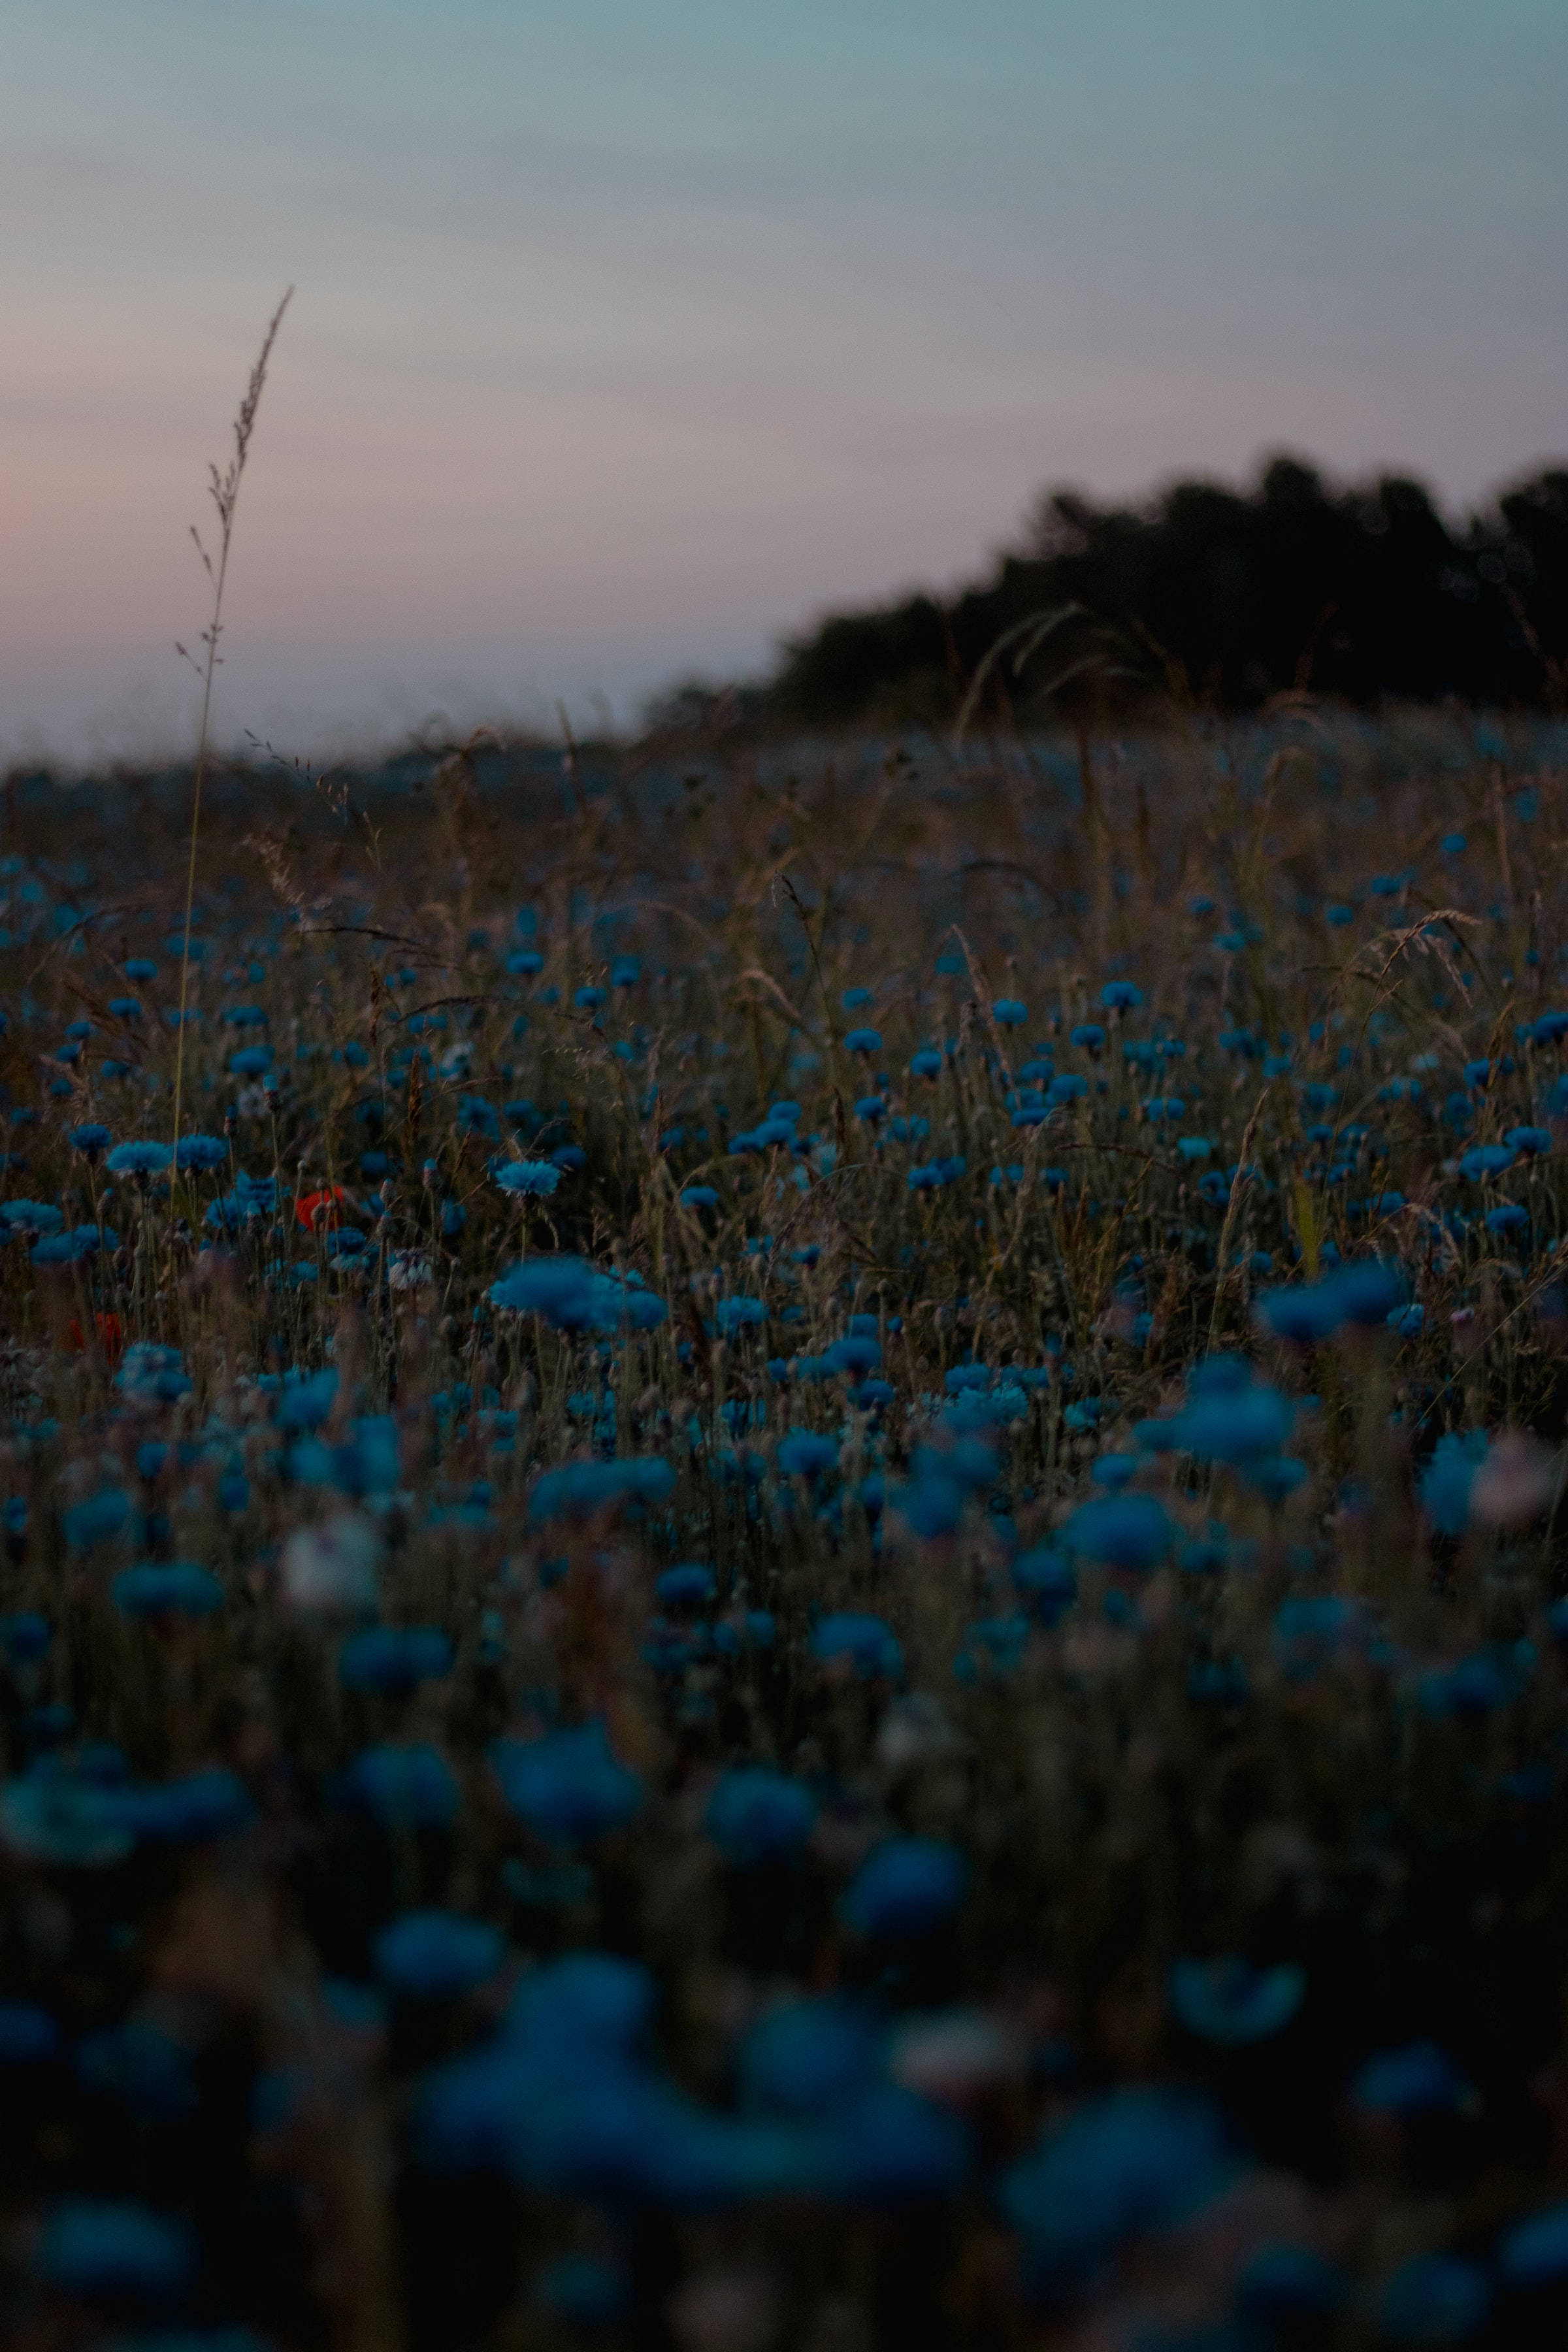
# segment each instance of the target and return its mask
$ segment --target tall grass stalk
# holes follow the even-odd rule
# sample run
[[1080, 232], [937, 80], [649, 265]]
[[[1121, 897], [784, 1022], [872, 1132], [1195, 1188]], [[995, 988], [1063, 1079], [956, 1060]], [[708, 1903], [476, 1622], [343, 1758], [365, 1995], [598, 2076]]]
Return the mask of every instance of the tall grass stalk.
[[233, 425], [234, 447], [227, 467], [209, 465], [209, 494], [216, 509], [219, 526], [216, 560], [194, 524], [190, 531], [213, 591], [213, 604], [202, 638], [205, 656], [197, 664], [203, 688], [195, 774], [182, 950], [172, 1149], [177, 1160], [181, 1119], [191, 930], [202, 792], [209, 755], [212, 694], [223, 621], [223, 607], [238, 496], [274, 342], [294, 289], [289, 286], [272, 315]]

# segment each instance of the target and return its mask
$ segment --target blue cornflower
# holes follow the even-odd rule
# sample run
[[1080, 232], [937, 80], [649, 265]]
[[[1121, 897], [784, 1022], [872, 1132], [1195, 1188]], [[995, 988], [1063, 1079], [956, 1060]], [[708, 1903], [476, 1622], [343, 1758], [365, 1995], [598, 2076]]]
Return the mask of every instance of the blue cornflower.
[[1446, 2252], [1414, 2257], [1399, 2266], [1384, 2283], [1375, 2303], [1379, 2335], [1391, 2343], [1418, 2347], [1456, 2346], [1473, 2336], [1486, 2319], [1491, 2302], [1491, 2287], [1485, 2270], [1475, 2263]]
[[881, 1052], [882, 1041], [880, 1033], [874, 1028], [858, 1027], [847, 1032], [843, 1042], [847, 1050], [868, 1057]]
[[494, 1180], [499, 1188], [519, 1198], [542, 1198], [552, 1194], [560, 1182], [561, 1170], [551, 1162], [521, 1160], [504, 1164], [493, 1171]]
[[1470, 1496], [1476, 1474], [1488, 1451], [1484, 1432], [1449, 1432], [1438, 1439], [1429, 1464], [1417, 1480], [1417, 1493], [1427, 1517], [1440, 1533], [1456, 1538], [1463, 1534], [1468, 1519]]
[[69, 1130], [67, 1139], [72, 1149], [89, 1160], [96, 1160], [111, 1143], [111, 1132], [109, 1128], [98, 1123], [87, 1123]]
[[1029, 2284], [1037, 2294], [1066, 2294], [1093, 2277], [1125, 2238], [1178, 2224], [1231, 2185], [1239, 2168], [1221, 2116], [1202, 2093], [1163, 2085], [1121, 2089], [1103, 2095], [1047, 2130], [1036, 2150], [1010, 2167], [1000, 2183], [1003, 2212], [1025, 2241]]
[[1513, 1148], [1506, 1144], [1489, 1144], [1475, 1147], [1464, 1153], [1458, 1161], [1459, 1172], [1469, 1181], [1476, 1181], [1504, 1172], [1513, 1166], [1517, 1154]]
[[952, 1845], [921, 1836], [888, 1839], [868, 1855], [839, 1904], [840, 1915], [851, 1930], [873, 1939], [927, 1935], [958, 1905], [969, 1874], [963, 1855]]
[[994, 1021], [1001, 1027], [1021, 1027], [1028, 1019], [1027, 1006], [1019, 1000], [1005, 998], [995, 1001], [992, 1009]]
[[816, 1800], [801, 1782], [765, 1767], [735, 1768], [722, 1774], [713, 1790], [705, 1816], [709, 1834], [728, 1861], [746, 1867], [796, 1852], [809, 1834], [816, 1816]]
[[1141, 1494], [1118, 1494], [1097, 1498], [1079, 1507], [1061, 1529], [1061, 1542], [1074, 1554], [1126, 1570], [1149, 1570], [1165, 1557], [1173, 1539], [1174, 1528], [1163, 1505], [1155, 1496]]
[[1395, 1270], [1380, 1259], [1354, 1260], [1313, 1284], [1268, 1288], [1258, 1295], [1254, 1310], [1261, 1323], [1278, 1338], [1303, 1345], [1316, 1344], [1347, 1325], [1369, 1329], [1385, 1322], [1391, 1311], [1403, 1303], [1404, 1283]]
[[1135, 1008], [1142, 1003], [1142, 992], [1131, 982], [1112, 981], [1106, 983], [1101, 990], [1100, 1000], [1102, 1007], [1107, 1010], [1127, 1010]]
[[824, 1617], [814, 1630], [810, 1644], [814, 1656], [826, 1664], [847, 1660], [861, 1679], [882, 1675], [896, 1677], [902, 1673], [902, 1651], [891, 1630], [881, 1618], [868, 1613], [836, 1612]]
[[910, 1065], [911, 1075], [932, 1081], [941, 1076], [942, 1066], [942, 1053], [932, 1046], [921, 1047], [911, 1057]]
[[343, 1688], [406, 1695], [423, 1681], [439, 1679], [451, 1670], [455, 1649], [449, 1635], [436, 1626], [367, 1628], [346, 1638], [338, 1654], [338, 1675]]
[[625, 1502], [657, 1506], [667, 1499], [675, 1484], [675, 1472], [662, 1456], [624, 1457], [611, 1462], [576, 1461], [541, 1473], [530, 1496], [529, 1520], [535, 1527], [561, 1518], [584, 1523]]
[[195, 2246], [186, 2224], [138, 2202], [72, 2198], [54, 2205], [47, 2217], [33, 2261], [41, 2279], [70, 2294], [89, 2297], [103, 2295], [161, 2298], [173, 2294], [184, 2285], [195, 2266]]
[[356, 1758], [344, 1775], [344, 1794], [390, 1828], [446, 1827], [455, 1819], [460, 1805], [459, 1789], [445, 1759], [437, 1748], [426, 1744], [386, 1745], [367, 1748]]
[[641, 1807], [644, 1792], [641, 1778], [620, 1763], [612, 1752], [604, 1723], [594, 1720], [578, 1728], [548, 1733], [530, 1740], [504, 1738], [491, 1746], [490, 1758], [508, 1805], [542, 1837], [562, 1843], [595, 1838], [628, 1822]]
[[222, 1607], [225, 1597], [223, 1584], [210, 1570], [193, 1561], [165, 1564], [142, 1563], [120, 1572], [113, 1580], [111, 1589], [114, 1603], [123, 1615], [137, 1619], [167, 1616], [205, 1617]]
[[1436, 2113], [1459, 2113], [1475, 2106], [1475, 2091], [1453, 2059], [1437, 2044], [1426, 2040], [1381, 2053], [1366, 2060], [1354, 2075], [1349, 2091], [1352, 2105], [1363, 2110], [1407, 2118]]
[[767, 1319], [767, 1308], [763, 1301], [744, 1297], [728, 1297], [718, 1300], [714, 1309], [714, 1321], [721, 1337], [727, 1339], [741, 1329], [763, 1325]]
[[655, 1580], [655, 1595], [661, 1608], [675, 1610], [698, 1609], [706, 1606], [716, 1595], [716, 1580], [712, 1570], [700, 1562], [680, 1564], [660, 1572]]
[[1511, 2225], [1503, 2234], [1498, 2248], [1498, 2270], [1508, 2286], [1528, 2292], [1568, 2277], [1568, 2201], [1544, 2209]]
[[175, 1165], [180, 1171], [209, 1172], [226, 1164], [230, 1157], [229, 1146], [223, 1139], [198, 1133], [192, 1133], [180, 1138], [175, 1153]]
[[837, 1439], [808, 1431], [793, 1431], [780, 1442], [777, 1456], [779, 1469], [784, 1475], [815, 1478], [835, 1466], [838, 1461], [839, 1446]]
[[0, 2000], [0, 2067], [44, 2064], [58, 2054], [60, 2045], [59, 2029], [48, 2011], [32, 2002]]
[[377, 1974], [394, 1991], [422, 1999], [448, 1998], [469, 1991], [496, 1974], [504, 1957], [504, 1941], [493, 1926], [447, 1911], [434, 1909], [406, 1913], [393, 1921], [374, 1940], [374, 1956]]
[[111, 1173], [143, 1178], [163, 1172], [168, 1168], [173, 1155], [169, 1145], [151, 1139], [139, 1139], [125, 1142], [114, 1147], [108, 1154], [106, 1165]]
[[1173, 1964], [1167, 1979], [1170, 2005], [1178, 2021], [1196, 2036], [1228, 2048], [1268, 2038], [1281, 2031], [1299, 2011], [1306, 1990], [1305, 1973], [1298, 1967], [1287, 1964], [1258, 1969], [1241, 1958], [1228, 1957], [1208, 1961], [1183, 1958]]

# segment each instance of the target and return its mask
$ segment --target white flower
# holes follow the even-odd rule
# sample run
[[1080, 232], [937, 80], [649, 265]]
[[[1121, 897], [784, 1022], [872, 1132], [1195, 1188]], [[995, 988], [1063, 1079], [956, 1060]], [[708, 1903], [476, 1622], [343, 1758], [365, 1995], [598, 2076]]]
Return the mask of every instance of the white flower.
[[297, 1528], [283, 1549], [281, 1567], [285, 1596], [291, 1606], [303, 1613], [347, 1613], [374, 1609], [377, 1605], [380, 1540], [371, 1522], [358, 1512], [343, 1511], [320, 1524]]

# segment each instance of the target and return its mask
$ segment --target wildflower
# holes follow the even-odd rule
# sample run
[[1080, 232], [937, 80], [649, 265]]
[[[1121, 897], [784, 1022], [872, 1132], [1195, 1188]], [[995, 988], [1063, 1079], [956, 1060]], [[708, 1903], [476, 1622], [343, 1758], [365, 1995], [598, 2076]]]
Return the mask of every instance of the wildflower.
[[112, 1147], [108, 1155], [106, 1164], [110, 1171], [117, 1175], [130, 1175], [142, 1179], [163, 1172], [169, 1166], [173, 1154], [169, 1146], [154, 1140], [132, 1140]]
[[140, 2203], [72, 2197], [57, 2204], [47, 2212], [34, 2260], [37, 2273], [45, 2283], [74, 2295], [162, 2298], [174, 2294], [185, 2284], [195, 2266], [196, 2251], [186, 2225]]
[[69, 1868], [104, 1868], [121, 1863], [132, 1851], [136, 1837], [135, 1815], [123, 1788], [104, 1786], [74, 1775], [46, 1757], [0, 1792], [0, 1838], [15, 1852], [48, 1864]]
[[932, 1082], [941, 1076], [942, 1066], [942, 1053], [934, 1047], [926, 1046], [919, 1049], [910, 1058], [910, 1068], [912, 1075]]
[[1320, 1341], [1348, 1325], [1367, 1329], [1386, 1322], [1390, 1311], [1402, 1302], [1403, 1285], [1394, 1269], [1380, 1259], [1362, 1259], [1352, 1263], [1312, 1284], [1268, 1288], [1259, 1294], [1254, 1308], [1259, 1321], [1278, 1338], [1307, 1346]]
[[1479, 1181], [1489, 1176], [1502, 1173], [1513, 1165], [1517, 1155], [1515, 1149], [1506, 1144], [1493, 1144], [1475, 1147], [1466, 1152], [1459, 1160], [1459, 1172], [1469, 1181]]
[[1027, 1008], [1021, 1001], [1005, 998], [996, 1001], [992, 1007], [993, 1018], [1000, 1027], [1016, 1027], [1023, 1025], [1028, 1018]]
[[1529, 1224], [1529, 1211], [1519, 1203], [1506, 1202], [1497, 1205], [1485, 1213], [1484, 1223], [1489, 1231], [1499, 1235], [1521, 1230]]
[[1505, 1147], [1516, 1153], [1531, 1158], [1548, 1153], [1552, 1150], [1552, 1139], [1550, 1130], [1542, 1127], [1526, 1125], [1513, 1128], [1506, 1131], [1503, 1140]]
[[1426, 2040], [1381, 2053], [1365, 2061], [1353, 2077], [1349, 2093], [1352, 2105], [1363, 2111], [1406, 2118], [1439, 2112], [1455, 2113], [1474, 2107], [1477, 2095], [1452, 2058], [1438, 2045]]
[[582, 1523], [626, 1502], [658, 1505], [665, 1500], [675, 1485], [675, 1473], [662, 1457], [625, 1457], [613, 1462], [574, 1462], [542, 1473], [535, 1483], [529, 1507], [529, 1522], [537, 1527], [563, 1517]]
[[184, 1561], [165, 1565], [144, 1563], [119, 1572], [110, 1588], [115, 1604], [122, 1615], [135, 1619], [181, 1616], [197, 1618], [212, 1614], [224, 1604], [224, 1588], [216, 1577], [195, 1562]]
[[874, 1126], [885, 1117], [888, 1104], [879, 1096], [868, 1096], [856, 1099], [854, 1106], [855, 1116], [863, 1122]]
[[338, 1654], [338, 1679], [345, 1689], [406, 1695], [424, 1681], [439, 1679], [451, 1671], [455, 1648], [449, 1636], [435, 1626], [367, 1628], [346, 1638]]
[[500, 1189], [519, 1198], [534, 1198], [546, 1197], [554, 1192], [560, 1181], [561, 1171], [554, 1163], [521, 1160], [502, 1165], [493, 1171], [494, 1181]]
[[1380, 2335], [1392, 2344], [1422, 2347], [1457, 2345], [1475, 2334], [1486, 2318], [1491, 2304], [1491, 2288], [1485, 2270], [1474, 2263], [1454, 2255], [1439, 2253], [1412, 2257], [1385, 2280], [1375, 2303]]
[[1497, 2268], [1505, 2285], [1526, 2292], [1568, 2277], [1568, 2203], [1560, 2203], [1544, 2209], [1511, 2225], [1501, 2236], [1497, 2252]]
[[85, 1550], [113, 1539], [128, 1521], [130, 1505], [121, 1490], [105, 1486], [62, 1514], [62, 1529], [68, 1547], [73, 1550]]
[[1163, 1505], [1152, 1496], [1120, 1493], [1080, 1505], [1061, 1529], [1061, 1540], [1070, 1552], [1125, 1570], [1147, 1571], [1166, 1556], [1175, 1532]]
[[364, 1749], [343, 1775], [343, 1791], [348, 1800], [378, 1818], [389, 1829], [445, 1828], [454, 1821], [461, 1804], [458, 1785], [445, 1759], [437, 1748], [426, 1744], [387, 1745]]
[[110, 1129], [98, 1123], [86, 1123], [69, 1130], [67, 1139], [72, 1149], [89, 1161], [95, 1161], [110, 1146], [111, 1139]]
[[881, 1052], [882, 1041], [880, 1032], [869, 1027], [857, 1027], [847, 1032], [843, 1043], [847, 1051], [868, 1058]]
[[742, 1328], [760, 1326], [767, 1321], [767, 1309], [763, 1301], [744, 1297], [726, 1297], [718, 1301], [714, 1309], [714, 1321], [721, 1337], [728, 1339]]
[[967, 1880], [967, 1866], [962, 1854], [951, 1845], [921, 1836], [889, 1839], [873, 1850], [861, 1865], [839, 1906], [840, 1916], [853, 1931], [872, 1939], [924, 1936], [957, 1907]]
[[814, 1479], [837, 1465], [840, 1446], [836, 1439], [807, 1431], [793, 1431], [779, 1444], [777, 1459], [779, 1469], [785, 1475]]
[[681, 1205], [693, 1210], [714, 1209], [719, 1205], [719, 1194], [713, 1188], [699, 1184], [684, 1186], [679, 1196]]
[[699, 1563], [686, 1563], [662, 1571], [655, 1580], [655, 1595], [660, 1606], [667, 1609], [685, 1610], [704, 1607], [715, 1598], [716, 1583], [711, 1570]]
[[1109, 1011], [1132, 1010], [1142, 1003], [1142, 991], [1129, 982], [1109, 982], [1102, 988], [1100, 997], [1101, 1007]]
[[47, 1654], [52, 1642], [52, 1632], [47, 1619], [37, 1611], [17, 1611], [0, 1615], [0, 1653], [14, 1666], [31, 1663]]
[[182, 1171], [209, 1172], [226, 1163], [230, 1156], [230, 1147], [223, 1139], [198, 1133], [189, 1133], [180, 1139], [174, 1156], [176, 1168]]
[[138, 1835], [167, 1843], [201, 1843], [246, 1827], [254, 1817], [254, 1808], [244, 1782], [226, 1768], [213, 1767], [188, 1772], [164, 1783], [135, 1790], [131, 1806]]
[[504, 1956], [504, 1942], [497, 1930], [486, 1923], [439, 1909], [404, 1913], [376, 1937], [373, 1952], [377, 1974], [393, 1991], [420, 1999], [451, 1998], [468, 1991], [496, 1975]]
[[1271, 2037], [1288, 2025], [1300, 2008], [1307, 1987], [1303, 1970], [1289, 1964], [1258, 1970], [1243, 1958], [1228, 1957], [1210, 1961], [1184, 1958], [1173, 1962], [1167, 1979], [1170, 2006], [1180, 2022], [1199, 2038], [1225, 2046], [1238, 2046]]
[[580, 1010], [594, 1012], [601, 1008], [606, 1001], [606, 992], [603, 988], [590, 984], [579, 987], [574, 993], [574, 1005]]
[[742, 1767], [724, 1772], [715, 1785], [705, 1816], [708, 1832], [728, 1862], [751, 1867], [796, 1851], [809, 1834], [816, 1815], [816, 1801], [808, 1789], [785, 1775], [763, 1767]]
[[847, 1661], [860, 1680], [881, 1676], [896, 1677], [902, 1673], [902, 1651], [891, 1630], [880, 1617], [866, 1613], [840, 1612], [824, 1616], [813, 1632], [810, 1647], [815, 1657], [826, 1664]]
[[643, 1801], [643, 1781], [614, 1757], [603, 1722], [592, 1721], [576, 1729], [548, 1733], [530, 1740], [504, 1738], [491, 1746], [490, 1757], [507, 1804], [542, 1837], [560, 1843], [580, 1843], [622, 1826], [639, 1810]]
[[1231, 2185], [1239, 2168], [1218, 2111], [1199, 2093], [1161, 2086], [1121, 2089], [1101, 2096], [1047, 2130], [1035, 2151], [1016, 2163], [1002, 2176], [1001, 2202], [1005, 2216], [1025, 2241], [1029, 2283], [1037, 2294], [1063, 2294], [1091, 2280], [1123, 2241], [1141, 2232], [1168, 2229], [1189, 2218]]
[[295, 1203], [296, 1223], [306, 1231], [313, 1233], [336, 1226], [341, 1222], [341, 1210], [352, 1204], [348, 1194], [341, 1186], [331, 1185], [318, 1188], [298, 1198]]
[[60, 2046], [59, 2029], [48, 2011], [33, 2002], [0, 2000], [0, 2067], [39, 2065], [56, 2057]]
[[356, 1512], [340, 1512], [319, 1525], [297, 1528], [285, 1544], [281, 1559], [281, 1579], [285, 1599], [293, 1609], [304, 1615], [353, 1614], [374, 1609], [377, 1599], [381, 1542], [371, 1521]]

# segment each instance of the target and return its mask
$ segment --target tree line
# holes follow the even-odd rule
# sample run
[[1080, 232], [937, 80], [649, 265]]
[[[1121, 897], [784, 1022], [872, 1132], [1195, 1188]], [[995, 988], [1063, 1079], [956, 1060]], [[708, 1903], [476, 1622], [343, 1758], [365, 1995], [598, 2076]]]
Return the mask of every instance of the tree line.
[[810, 728], [1047, 719], [1161, 703], [1244, 710], [1295, 690], [1363, 705], [1458, 698], [1476, 705], [1561, 708], [1568, 692], [1568, 468], [1547, 468], [1500, 492], [1488, 508], [1451, 523], [1419, 480], [1388, 474], [1365, 486], [1331, 486], [1313, 466], [1280, 455], [1265, 463], [1250, 488], [1181, 479], [1141, 505], [1101, 504], [1060, 487], [1040, 495], [1018, 544], [1000, 553], [986, 576], [947, 597], [919, 592], [881, 606], [829, 614], [784, 646], [773, 678], [743, 698], [751, 716]]

